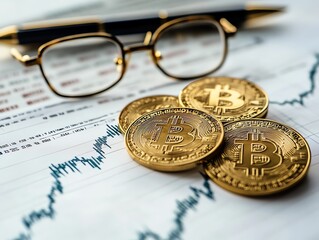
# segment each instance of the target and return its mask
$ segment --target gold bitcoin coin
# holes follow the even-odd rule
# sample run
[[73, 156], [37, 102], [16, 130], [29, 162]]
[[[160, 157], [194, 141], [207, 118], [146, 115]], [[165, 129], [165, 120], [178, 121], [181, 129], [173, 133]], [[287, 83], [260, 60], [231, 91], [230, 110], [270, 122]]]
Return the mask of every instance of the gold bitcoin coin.
[[179, 102], [177, 97], [175, 96], [163, 95], [158, 95], [154, 96], [151, 96], [138, 99], [128, 104], [121, 112], [119, 116], [119, 127], [123, 134], [124, 133], [125, 133], [131, 123], [139, 117], [146, 113], [151, 112], [151, 111], [160, 109], [165, 108], [179, 107]]
[[213, 115], [224, 123], [227, 122], [243, 119], [248, 119], [257, 117], [263, 113], [268, 109], [268, 98], [265, 92], [253, 83], [246, 80], [228, 77], [207, 77], [193, 82], [186, 86], [181, 92], [179, 96], [181, 106], [199, 109], [207, 112]]
[[210, 115], [202, 111], [188, 108], [168, 108], [154, 111], [143, 115], [133, 122], [129, 127], [125, 135], [125, 142], [129, 153], [133, 159], [142, 165], [155, 170], [164, 171], [180, 171], [194, 168], [200, 161], [205, 159], [215, 153], [221, 145], [224, 133], [222, 123]]
[[224, 141], [224, 145], [219, 156], [208, 161], [204, 165], [205, 171], [213, 181], [222, 187], [230, 191], [241, 194], [253, 196], [266, 195], [282, 191], [296, 184], [305, 176], [310, 164], [310, 160], [311, 156], [309, 147], [305, 139], [296, 131], [289, 127], [277, 122], [265, 119], [252, 119], [250, 120], [242, 120], [229, 123], [224, 126], [225, 134]]

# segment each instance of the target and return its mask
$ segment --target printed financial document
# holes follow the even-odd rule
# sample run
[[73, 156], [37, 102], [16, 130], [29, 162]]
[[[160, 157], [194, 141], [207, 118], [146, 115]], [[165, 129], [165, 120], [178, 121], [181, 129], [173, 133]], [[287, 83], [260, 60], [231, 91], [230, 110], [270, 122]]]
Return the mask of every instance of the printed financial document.
[[[302, 183], [285, 193], [265, 198], [247, 198], [224, 190], [202, 175], [198, 169], [179, 173], [164, 173], [151, 170], [139, 165], [129, 157], [117, 125], [118, 114], [126, 104], [140, 97], [158, 94], [178, 95], [179, 91], [189, 83], [170, 79], [163, 75], [152, 64], [147, 53], [133, 54], [126, 74], [119, 84], [109, 91], [91, 98], [71, 100], [55, 96], [45, 84], [38, 68], [25, 68], [5, 54], [1, 55], [0, 93], [0, 239], [134, 239], [138, 240], [189, 239], [318, 239], [319, 231], [314, 225], [319, 219], [318, 199], [319, 195], [319, 117], [318, 102], [319, 40], [315, 30], [318, 24], [316, 12], [317, 4], [310, 0], [301, 2], [286, 1], [287, 10], [285, 14], [268, 19], [239, 32], [229, 43], [229, 53], [225, 65], [212, 76], [229, 76], [245, 78], [257, 83], [268, 93], [270, 104], [267, 118], [279, 121], [294, 128], [308, 140], [312, 155], [312, 160], [308, 175]], [[172, 58], [172, 62], [182, 69], [183, 65]], [[2, 47], [4, 53], [9, 49]]]

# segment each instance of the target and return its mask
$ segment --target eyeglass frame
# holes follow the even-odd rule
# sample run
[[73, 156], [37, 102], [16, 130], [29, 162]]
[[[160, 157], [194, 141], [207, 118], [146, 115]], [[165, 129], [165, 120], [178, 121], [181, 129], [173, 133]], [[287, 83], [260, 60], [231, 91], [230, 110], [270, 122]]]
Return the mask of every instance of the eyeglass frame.
[[[15, 48], [11, 48], [11, 55], [17, 60], [27, 67], [35, 65], [39, 65], [43, 77], [51, 90], [57, 95], [63, 97], [74, 98], [89, 97], [101, 93], [110, 89], [116, 85], [123, 77], [127, 69], [130, 53], [138, 51], [150, 51], [153, 63], [157, 66], [164, 75], [179, 80], [189, 80], [206, 76], [218, 70], [224, 64], [228, 51], [228, 38], [236, 34], [237, 28], [226, 19], [224, 18], [217, 20], [210, 16], [200, 15], [196, 16], [191, 16], [174, 19], [161, 25], [153, 32], [147, 32], [142, 43], [126, 46], [115, 36], [103, 31], [91, 33], [86, 33], [67, 36], [55, 39], [41, 45], [38, 49], [37, 56], [31, 57], [28, 55], [23, 55]], [[100, 37], [105, 38], [115, 43], [120, 47], [121, 59], [118, 58], [116, 62], [117, 65], [121, 64], [122, 66], [121, 73], [118, 79], [113, 84], [102, 90], [93, 93], [75, 96], [62, 94], [56, 91], [48, 79], [43, 69], [42, 62], [42, 57], [45, 50], [54, 45], [64, 42], [76, 39], [90, 38], [91, 37]], [[196, 76], [188, 77], [176, 77], [166, 72], [159, 64], [160, 57], [155, 50], [155, 45], [163, 31], [177, 24], [195, 21], [198, 20], [206, 20], [214, 22], [223, 38], [224, 43], [223, 54], [221, 61], [218, 66], [208, 72]], [[129, 58], [126, 58], [127, 54]]]

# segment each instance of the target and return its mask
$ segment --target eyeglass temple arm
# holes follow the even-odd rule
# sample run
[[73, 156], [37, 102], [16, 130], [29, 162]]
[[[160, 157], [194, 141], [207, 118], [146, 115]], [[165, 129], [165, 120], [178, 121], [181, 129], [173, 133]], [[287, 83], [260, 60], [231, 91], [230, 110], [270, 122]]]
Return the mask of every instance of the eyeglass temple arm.
[[26, 66], [30, 66], [38, 64], [38, 58], [36, 57], [31, 57], [28, 55], [22, 55], [16, 48], [12, 48], [11, 50], [11, 54], [13, 57], [24, 65]]
[[237, 27], [236, 27], [232, 24], [226, 19], [225, 18], [221, 18], [219, 21], [228, 37], [233, 36], [237, 33]]

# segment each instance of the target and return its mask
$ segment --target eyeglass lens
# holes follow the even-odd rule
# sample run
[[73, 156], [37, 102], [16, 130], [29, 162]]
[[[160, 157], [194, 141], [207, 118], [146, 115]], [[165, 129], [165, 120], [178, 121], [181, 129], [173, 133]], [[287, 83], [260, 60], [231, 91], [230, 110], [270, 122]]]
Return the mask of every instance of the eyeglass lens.
[[225, 40], [224, 33], [219, 25], [215, 21], [205, 20], [198, 20], [189, 22], [179, 23], [164, 30], [159, 36], [155, 44], [155, 52], [160, 52], [160, 60], [158, 61], [158, 65], [166, 74], [176, 78], [189, 78], [207, 74], [213, 71], [222, 64], [225, 52]]
[[117, 61], [121, 61], [121, 49], [119, 45], [110, 39], [102, 37], [90, 37], [88, 38], [81, 38], [58, 43], [47, 48], [42, 55], [42, 66], [43, 72], [47, 80], [56, 92], [61, 95], [70, 96], [77, 96], [93, 94], [106, 89], [110, 87], [119, 80], [123, 70], [123, 64], [116, 64]]

